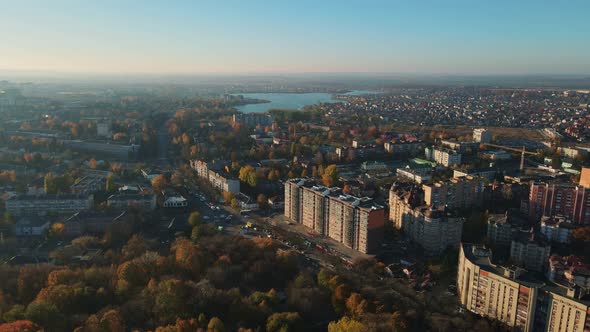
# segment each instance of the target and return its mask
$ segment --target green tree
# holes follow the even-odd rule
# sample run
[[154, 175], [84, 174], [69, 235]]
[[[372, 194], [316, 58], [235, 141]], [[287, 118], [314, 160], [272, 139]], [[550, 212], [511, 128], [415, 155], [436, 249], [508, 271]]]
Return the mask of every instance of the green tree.
[[106, 180], [106, 184], [105, 188], [107, 192], [111, 192], [115, 190], [114, 178], [111, 174], [110, 176], [108, 176]]
[[280, 313], [275, 313], [268, 317], [266, 324], [266, 332], [288, 332], [303, 331], [303, 322], [298, 312], [282, 312]]
[[25, 313], [25, 306], [18, 304], [17, 304], [9, 308], [11, 309], [7, 311], [2, 315], [2, 319], [7, 322], [12, 322], [24, 319]]
[[53, 194], [57, 193], [57, 184], [54, 175], [51, 173], [47, 173], [44, 178], [44, 190], [46, 194]]

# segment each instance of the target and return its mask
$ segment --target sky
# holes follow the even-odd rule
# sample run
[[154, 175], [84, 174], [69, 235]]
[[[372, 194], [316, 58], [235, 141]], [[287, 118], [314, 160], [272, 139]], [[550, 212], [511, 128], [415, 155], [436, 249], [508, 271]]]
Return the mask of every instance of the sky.
[[106, 0], [96, 1], [74, 0], [0, 0], [0, 71], [30, 71], [76, 73], [132, 74], [194, 74], [335, 73], [505, 74], [590, 74], [590, 19], [590, 1], [469, 0], [382, 0], [265, 0], [160, 0]]

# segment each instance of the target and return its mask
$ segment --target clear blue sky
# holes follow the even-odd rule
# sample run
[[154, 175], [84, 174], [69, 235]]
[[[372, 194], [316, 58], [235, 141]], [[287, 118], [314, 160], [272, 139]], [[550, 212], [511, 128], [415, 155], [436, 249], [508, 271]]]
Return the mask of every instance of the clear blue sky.
[[389, 0], [339, 1], [317, 0], [235, 0], [188, 1], [112, 0], [89, 1], [83, 0], [0, 0], [0, 70], [117, 73], [270, 73], [325, 72], [434, 73], [467, 74], [590, 73], [590, 1], [459, 0], [403, 1]]

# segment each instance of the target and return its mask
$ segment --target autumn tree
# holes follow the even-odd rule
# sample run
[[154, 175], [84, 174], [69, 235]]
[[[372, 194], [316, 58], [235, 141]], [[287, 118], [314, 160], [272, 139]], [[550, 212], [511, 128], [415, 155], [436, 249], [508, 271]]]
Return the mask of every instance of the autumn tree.
[[208, 330], [212, 331], [213, 332], [225, 332], [226, 330], [222, 320], [217, 317], [212, 317], [207, 326]]
[[345, 316], [336, 322], [330, 322], [328, 326], [328, 332], [368, 332], [369, 330], [365, 325], [360, 322]]
[[188, 224], [192, 227], [194, 227], [198, 226], [201, 222], [201, 214], [197, 211], [193, 211], [189, 216], [188, 220]]
[[239, 172], [239, 178], [242, 182], [246, 183], [250, 186], [252, 187], [256, 187], [257, 183], [257, 174], [255, 170], [252, 166], [248, 165], [243, 167], [242, 167]]
[[266, 324], [266, 332], [289, 332], [302, 331], [304, 328], [303, 321], [298, 312], [282, 312], [280, 313], [275, 313], [268, 317]]
[[162, 174], [153, 178], [151, 182], [153, 190], [157, 193], [161, 193], [167, 188], [168, 184], [167, 178], [163, 175]]
[[327, 187], [332, 187], [338, 182], [339, 178], [339, 173], [337, 168], [335, 164], [332, 164], [327, 167], [326, 167], [322, 176], [322, 180], [323, 184]]
[[263, 194], [259, 194], [257, 197], [257, 202], [259, 206], [260, 207], [262, 208], [267, 206], [268, 204], [268, 202], [267, 197]]

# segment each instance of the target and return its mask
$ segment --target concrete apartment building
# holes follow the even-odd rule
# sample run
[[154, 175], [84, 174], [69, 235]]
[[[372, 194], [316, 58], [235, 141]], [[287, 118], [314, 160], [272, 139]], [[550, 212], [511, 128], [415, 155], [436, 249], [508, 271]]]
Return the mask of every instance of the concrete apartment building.
[[531, 182], [529, 193], [528, 212], [530, 218], [538, 220], [543, 216], [563, 216], [571, 220], [574, 225], [590, 225], [590, 191], [582, 186], [578, 186], [566, 184], [557, 184], [539, 183]]
[[429, 147], [425, 148], [425, 153], [426, 159], [434, 161], [446, 167], [450, 167], [456, 165], [461, 165], [461, 154], [453, 150], [432, 146], [434, 147]]
[[318, 185], [312, 179], [289, 179], [285, 185], [285, 216], [290, 219], [307, 227], [317, 233], [331, 238], [352, 249], [365, 253], [375, 252], [381, 244], [385, 219], [385, 208], [377, 204], [367, 197], [360, 198], [349, 195], [343, 194], [340, 188], [329, 188]]
[[102, 176], [96, 175], [86, 175], [78, 181], [70, 186], [71, 192], [77, 194], [90, 194], [100, 190], [104, 190], [106, 185], [106, 178]]
[[533, 231], [522, 231], [511, 241], [510, 252], [510, 259], [516, 264], [523, 267], [529, 271], [544, 272], [549, 260], [551, 248], [550, 242], [546, 240], [543, 234], [537, 234]]
[[486, 144], [491, 143], [492, 139], [492, 134], [490, 131], [483, 128], [475, 128], [473, 131], [473, 140], [476, 142]]
[[479, 206], [483, 203], [483, 198], [485, 183], [483, 179], [479, 177], [465, 176], [466, 177], [454, 178], [446, 181], [429, 184], [425, 184], [421, 187], [424, 191], [424, 200], [427, 205], [431, 205], [437, 207], [460, 208], [468, 208], [474, 206]]
[[512, 217], [508, 213], [504, 214], [490, 214], [487, 221], [487, 237], [492, 244], [498, 247], [505, 247], [507, 248], [511, 245], [512, 239], [516, 237], [523, 225], [523, 221]]
[[457, 282], [458, 295], [461, 303], [468, 310], [484, 317], [498, 320], [512, 328], [518, 331], [530, 332], [535, 331], [562, 331], [566, 332], [577, 331], [587, 331], [590, 327], [590, 301], [583, 295], [587, 293], [579, 288], [571, 288], [564, 284], [556, 283], [539, 278], [538, 274], [531, 273], [521, 268], [496, 265], [491, 262], [491, 251], [483, 246], [463, 244], [460, 246]]
[[384, 143], [384, 149], [387, 153], [396, 154], [412, 154], [417, 153], [421, 150], [424, 145], [421, 141], [414, 141], [410, 142], [406, 141], [392, 141]]
[[424, 205], [423, 200], [423, 191], [415, 186], [410, 188], [392, 186], [389, 199], [390, 211], [389, 219], [393, 224], [396, 229], [403, 231], [406, 238], [422, 247], [427, 255], [432, 256], [440, 255], [446, 248], [458, 248], [461, 238], [464, 219], [456, 215], [449, 210], [442, 209], [438, 209], [432, 206]]
[[219, 161], [207, 162], [199, 160], [189, 160], [190, 165], [196, 172], [199, 177], [207, 180], [215, 188], [223, 192], [227, 191], [236, 194], [240, 192], [240, 181], [234, 178], [229, 174], [228, 174], [223, 171], [224, 163]]
[[60, 214], [68, 214], [75, 213], [79, 211], [92, 208], [94, 203], [93, 195], [60, 194], [58, 195], [42, 195], [38, 196], [24, 195], [15, 196], [5, 201], [5, 210], [14, 216], [40, 216], [45, 215], [50, 212]]

